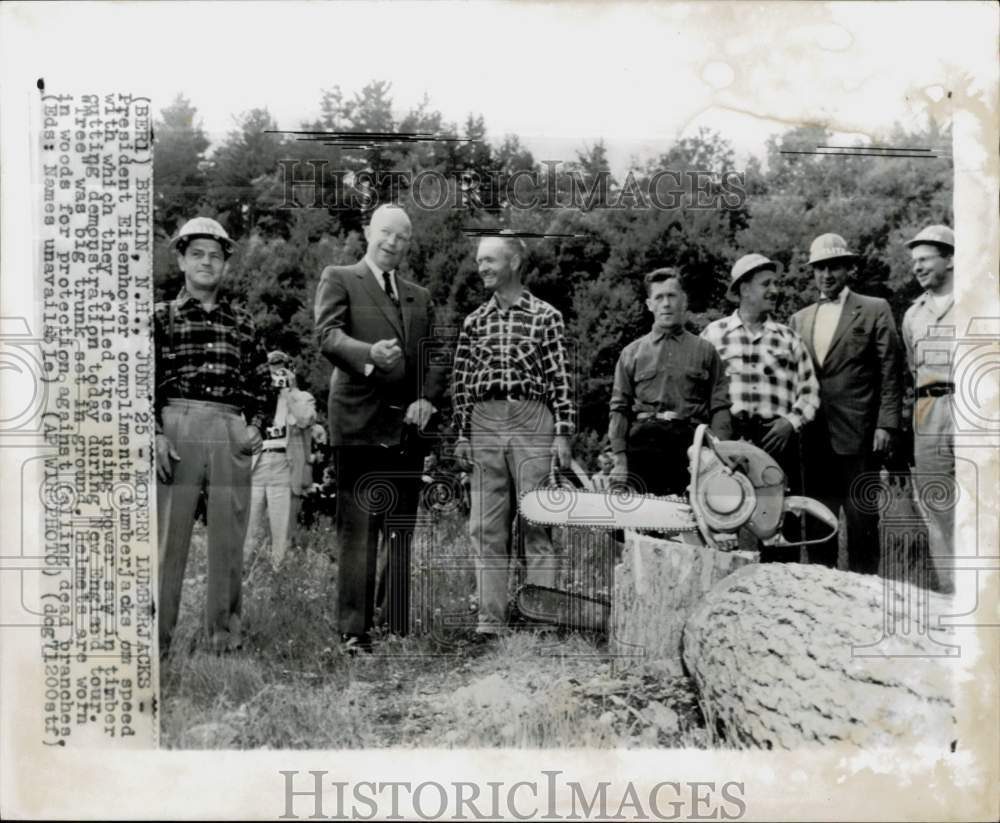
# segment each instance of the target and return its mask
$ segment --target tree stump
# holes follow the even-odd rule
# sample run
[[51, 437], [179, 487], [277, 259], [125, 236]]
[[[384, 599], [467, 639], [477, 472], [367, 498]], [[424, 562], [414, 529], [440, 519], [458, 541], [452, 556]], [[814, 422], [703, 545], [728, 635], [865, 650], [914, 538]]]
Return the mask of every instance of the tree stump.
[[925, 614], [947, 614], [946, 597], [883, 579], [810, 565], [768, 564], [741, 569], [720, 583], [692, 614], [684, 630], [683, 659], [696, 684], [708, 728], [740, 748], [791, 749], [806, 745], [843, 744], [866, 748], [920, 743], [954, 747], [955, 732], [953, 666], [948, 660], [958, 654], [939, 631], [928, 631]]
[[702, 546], [692, 535], [688, 543], [679, 536], [670, 540], [626, 530], [621, 562], [615, 567], [611, 645], [616, 655], [641, 658], [671, 673], [679, 673], [683, 630], [689, 616], [715, 584], [741, 567], [758, 561], [758, 553], [751, 551], [719, 551]]

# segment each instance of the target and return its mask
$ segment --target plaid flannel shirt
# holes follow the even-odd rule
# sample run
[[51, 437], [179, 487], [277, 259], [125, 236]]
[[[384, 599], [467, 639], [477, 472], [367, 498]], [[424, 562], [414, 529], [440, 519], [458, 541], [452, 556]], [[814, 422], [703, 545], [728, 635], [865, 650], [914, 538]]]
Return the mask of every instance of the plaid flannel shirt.
[[770, 419], [779, 416], [786, 418], [797, 431], [814, 418], [820, 402], [818, 383], [808, 351], [798, 334], [790, 328], [770, 319], [766, 320], [762, 331], [754, 337], [737, 312], [713, 322], [703, 330], [701, 336], [715, 346], [726, 366], [732, 403], [731, 413], [735, 416], [744, 413]]
[[477, 402], [498, 397], [544, 402], [554, 414], [556, 435], [572, 435], [575, 427], [575, 413], [564, 345], [564, 328], [561, 312], [524, 290], [516, 303], [506, 311], [501, 310], [495, 295], [465, 318], [458, 341], [454, 363], [452, 396], [455, 428], [460, 437], [468, 437], [472, 405]]
[[[232, 305], [221, 297], [211, 311], [206, 311], [200, 303], [183, 288], [174, 301], [156, 303], [154, 311], [155, 386], [154, 405], [157, 432], [162, 428], [162, 409], [170, 397], [226, 403], [241, 408], [249, 425], [254, 425], [264, 433], [274, 397], [265, 349], [258, 337], [253, 319], [247, 311]], [[171, 303], [173, 307], [172, 332], [170, 314]]]

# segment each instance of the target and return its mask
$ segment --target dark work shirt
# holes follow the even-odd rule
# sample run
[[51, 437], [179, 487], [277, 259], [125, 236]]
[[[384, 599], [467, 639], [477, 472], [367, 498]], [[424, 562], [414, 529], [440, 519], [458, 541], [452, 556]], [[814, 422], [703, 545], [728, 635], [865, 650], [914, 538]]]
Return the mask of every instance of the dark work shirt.
[[[264, 347], [257, 335], [254, 322], [249, 313], [221, 298], [209, 312], [183, 288], [175, 300], [156, 304], [154, 311], [155, 388], [154, 407], [158, 431], [162, 422], [161, 411], [169, 398], [211, 401], [233, 405], [242, 410], [248, 424], [257, 426], [263, 434], [273, 406], [274, 395]], [[173, 322], [170, 318], [171, 303], [173, 307]]]
[[714, 413], [730, 408], [729, 387], [722, 361], [713, 345], [682, 329], [661, 333], [655, 329], [626, 346], [616, 365], [613, 392], [610, 407], [609, 437], [613, 452], [625, 451], [629, 426], [639, 413], [673, 412], [680, 418], [693, 423], [710, 423]]

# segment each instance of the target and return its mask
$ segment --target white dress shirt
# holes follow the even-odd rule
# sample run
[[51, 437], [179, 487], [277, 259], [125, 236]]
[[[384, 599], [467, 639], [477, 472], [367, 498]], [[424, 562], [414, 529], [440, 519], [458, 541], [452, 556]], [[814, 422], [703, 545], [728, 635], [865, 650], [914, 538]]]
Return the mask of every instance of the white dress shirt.
[[813, 339], [813, 344], [818, 365], [823, 365], [842, 313], [845, 300], [849, 291], [848, 287], [844, 286], [836, 297], [822, 300], [818, 305], [814, 324]]
[[[366, 257], [364, 259], [370, 270], [371, 270], [380, 289], [387, 293], [385, 286], [385, 281], [383, 277], [383, 270], [378, 267], [370, 258]], [[394, 291], [398, 299], [399, 292], [398, 285], [394, 270], [388, 273]]]

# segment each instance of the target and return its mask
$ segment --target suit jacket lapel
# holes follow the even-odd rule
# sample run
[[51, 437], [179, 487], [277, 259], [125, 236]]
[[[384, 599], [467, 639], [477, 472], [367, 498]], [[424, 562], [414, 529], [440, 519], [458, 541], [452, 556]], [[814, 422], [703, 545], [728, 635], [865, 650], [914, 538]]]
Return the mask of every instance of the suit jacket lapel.
[[847, 331], [853, 324], [855, 320], [860, 314], [862, 307], [852, 290], [847, 296], [836, 328], [827, 351], [825, 362], [829, 361], [832, 353]]
[[[392, 302], [375, 280], [374, 275], [364, 260], [361, 260], [357, 273], [373, 304], [379, 308], [387, 319], [398, 333], [402, 342], [404, 333], [399, 314]], [[396, 279], [397, 285], [400, 281], [398, 275]]]

